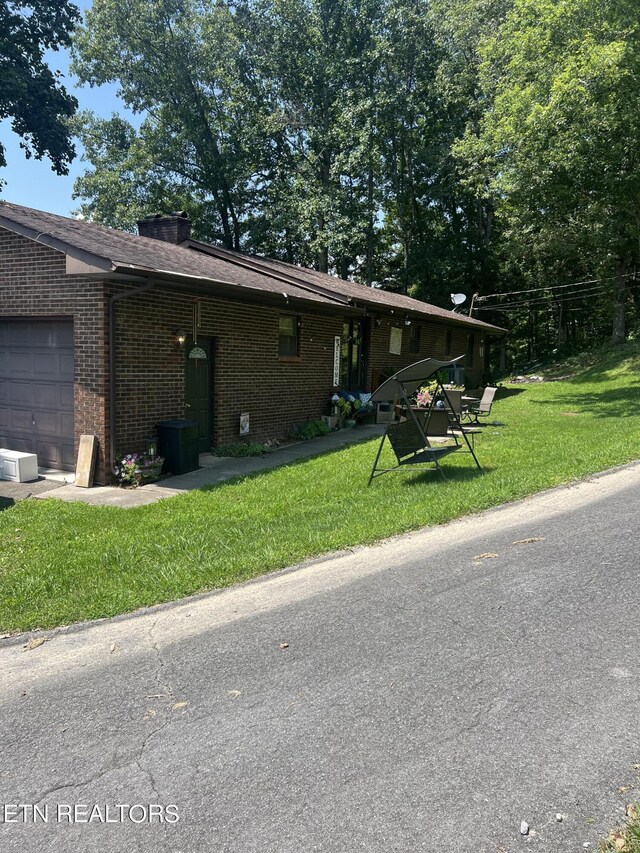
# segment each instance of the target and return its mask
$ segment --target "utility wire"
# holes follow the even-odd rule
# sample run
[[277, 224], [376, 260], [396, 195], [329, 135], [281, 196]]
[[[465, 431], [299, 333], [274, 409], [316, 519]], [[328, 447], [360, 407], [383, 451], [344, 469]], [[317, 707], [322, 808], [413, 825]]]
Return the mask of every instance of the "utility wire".
[[[479, 307], [473, 310], [482, 311], [487, 311], [506, 312], [518, 310], [519, 308], [537, 307], [541, 305], [546, 305], [550, 310], [559, 303], [571, 302], [573, 300], [594, 298], [607, 292], [607, 288], [599, 289], [595, 292], [583, 295], [579, 293], [556, 298], [549, 304], [549, 298], [536, 299], [504, 304], [503, 305]], [[638, 285], [630, 285], [627, 289], [629, 290]]]
[[[585, 284], [593, 284], [606, 281], [616, 280], [618, 276], [610, 276], [604, 278], [574, 282], [569, 284], [557, 285], [548, 285], [524, 290], [512, 291], [506, 291], [502, 293], [495, 293], [476, 297], [476, 302], [485, 301], [491, 298], [516, 295], [554, 289], [559, 289], [579, 286]], [[622, 278], [634, 277], [636, 273], [631, 273], [622, 275]]]
[[544, 297], [535, 297], [531, 299], [521, 300], [516, 300], [512, 302], [488, 306], [481, 306], [474, 310], [485, 311], [530, 305], [534, 304], [545, 303], [551, 300], [555, 303], [567, 301], [600, 294], [608, 292], [608, 288], [600, 286], [595, 287], [588, 288], [568, 294], [563, 294], [556, 296], [550, 294]]

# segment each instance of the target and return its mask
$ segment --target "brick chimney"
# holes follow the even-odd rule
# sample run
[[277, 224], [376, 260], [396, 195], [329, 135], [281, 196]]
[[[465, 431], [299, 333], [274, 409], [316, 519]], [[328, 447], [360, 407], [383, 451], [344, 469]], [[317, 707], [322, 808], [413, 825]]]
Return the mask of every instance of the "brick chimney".
[[179, 244], [190, 238], [191, 223], [184, 210], [167, 215], [155, 214], [138, 221], [138, 232], [140, 236], [156, 239], [175, 244]]

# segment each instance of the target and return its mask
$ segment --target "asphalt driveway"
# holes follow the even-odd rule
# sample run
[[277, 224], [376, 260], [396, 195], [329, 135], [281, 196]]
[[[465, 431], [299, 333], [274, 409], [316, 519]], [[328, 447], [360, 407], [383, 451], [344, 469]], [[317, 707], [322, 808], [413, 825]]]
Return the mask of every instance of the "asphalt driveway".
[[[0, 827], [0, 849], [12, 853], [59, 851], [209, 853], [353, 853], [361, 851], [540, 851], [595, 850], [598, 838], [622, 819], [625, 803], [639, 797], [640, 599], [637, 580], [640, 551], [637, 534], [640, 466], [635, 465], [572, 487], [559, 489], [465, 520], [311, 563], [237, 587], [125, 618], [0, 642], [0, 801], [28, 806]], [[528, 837], [519, 834], [522, 819], [532, 827]]]

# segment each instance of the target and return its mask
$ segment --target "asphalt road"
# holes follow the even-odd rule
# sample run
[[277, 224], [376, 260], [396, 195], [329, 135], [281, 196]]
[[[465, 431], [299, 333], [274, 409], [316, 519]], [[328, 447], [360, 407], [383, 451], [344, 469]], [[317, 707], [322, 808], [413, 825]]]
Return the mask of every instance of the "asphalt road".
[[[27, 636], [0, 642], [0, 802], [5, 804], [0, 846], [3, 853], [137, 853], [343, 853], [551, 851], [595, 850], [600, 836], [622, 820], [625, 804], [639, 797], [640, 765], [639, 464], [569, 488], [562, 488], [475, 517], [292, 569], [239, 587], [129, 617], [36, 636], [46, 643], [27, 650]], [[522, 819], [532, 827], [529, 837], [519, 835]]]

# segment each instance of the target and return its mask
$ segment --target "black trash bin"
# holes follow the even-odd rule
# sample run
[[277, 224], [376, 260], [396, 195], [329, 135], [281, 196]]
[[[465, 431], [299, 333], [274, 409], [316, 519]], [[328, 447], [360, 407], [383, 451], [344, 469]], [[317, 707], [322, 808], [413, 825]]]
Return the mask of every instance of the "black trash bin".
[[176, 475], [187, 473], [199, 469], [199, 430], [197, 421], [182, 419], [161, 421], [157, 424], [158, 436], [158, 453], [165, 458], [165, 470], [170, 473]]

